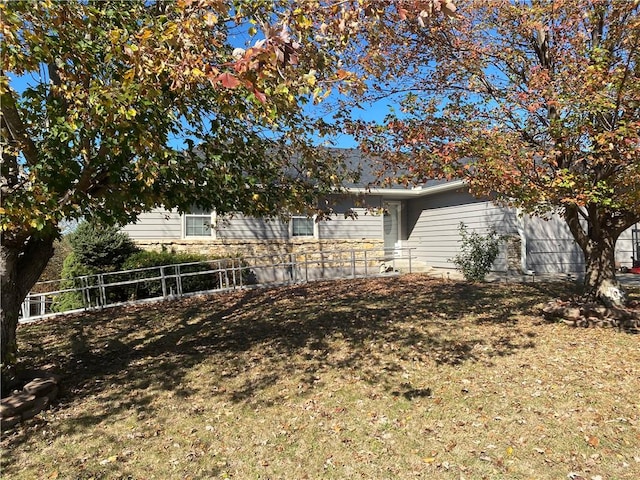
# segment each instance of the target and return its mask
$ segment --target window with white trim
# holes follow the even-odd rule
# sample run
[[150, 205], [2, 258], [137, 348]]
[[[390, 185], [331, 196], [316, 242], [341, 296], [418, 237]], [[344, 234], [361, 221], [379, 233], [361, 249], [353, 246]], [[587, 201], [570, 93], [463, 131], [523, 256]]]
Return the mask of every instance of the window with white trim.
[[215, 214], [207, 210], [202, 209], [198, 207], [192, 207], [190, 211], [184, 214], [184, 237], [213, 237], [215, 231], [213, 227], [215, 218]]
[[300, 216], [292, 216], [290, 223], [290, 231], [291, 237], [312, 237], [316, 236], [316, 223], [314, 217]]

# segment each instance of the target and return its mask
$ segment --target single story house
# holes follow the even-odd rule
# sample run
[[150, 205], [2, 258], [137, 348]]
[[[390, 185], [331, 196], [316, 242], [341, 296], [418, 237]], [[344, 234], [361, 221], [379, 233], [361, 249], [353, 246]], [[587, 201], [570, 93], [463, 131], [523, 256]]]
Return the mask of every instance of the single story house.
[[[136, 223], [125, 226], [123, 230], [142, 248], [197, 252], [219, 256], [239, 254], [250, 256], [273, 254], [287, 254], [323, 250], [384, 248], [387, 252], [410, 247], [414, 266], [455, 269], [451, 259], [459, 250], [459, 225], [463, 221], [471, 231], [485, 232], [491, 227], [508, 237], [494, 266], [495, 271], [578, 274], [584, 271], [584, 257], [563, 220], [557, 216], [547, 220], [520, 214], [515, 209], [498, 206], [489, 200], [477, 199], [470, 195], [463, 181], [434, 181], [412, 188], [367, 188], [365, 184], [347, 186], [348, 194], [333, 198], [335, 217], [315, 222], [313, 218], [293, 215], [288, 221], [247, 217], [239, 214], [228, 218], [217, 218], [215, 212], [195, 210], [185, 214], [159, 209], [142, 214]], [[620, 237], [616, 246], [616, 260], [620, 266], [632, 267], [632, 228]], [[354, 212], [356, 217], [344, 216], [347, 212]], [[366, 200], [366, 206], [362, 206], [360, 199]]]

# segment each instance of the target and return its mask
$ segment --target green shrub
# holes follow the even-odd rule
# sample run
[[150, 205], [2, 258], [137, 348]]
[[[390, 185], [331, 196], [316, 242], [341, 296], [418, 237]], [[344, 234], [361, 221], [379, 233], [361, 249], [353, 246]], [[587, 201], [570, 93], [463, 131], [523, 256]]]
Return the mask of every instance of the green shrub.
[[[113, 226], [104, 226], [91, 222], [85, 222], [80, 223], [74, 232], [68, 235], [68, 239], [72, 252], [64, 259], [61, 275], [62, 280], [60, 285], [61, 289], [76, 288], [87, 285], [82, 285], [78, 277], [120, 270], [128, 257], [139, 250], [128, 236]], [[52, 305], [52, 310], [60, 312], [84, 307], [85, 303], [81, 292], [66, 292], [56, 296]], [[115, 302], [125, 300], [127, 291], [121, 287], [110, 287], [107, 293], [107, 302]], [[97, 298], [98, 294], [97, 289], [91, 292], [91, 296]], [[96, 285], [96, 277], [91, 277], [88, 281]]]
[[[60, 289], [80, 288], [81, 284], [79, 277], [88, 275], [92, 275], [96, 273], [95, 269], [86, 266], [81, 263], [75, 253], [71, 252], [65, 259], [63, 263], [61, 276], [62, 280], [60, 284]], [[85, 305], [84, 304], [82, 293], [77, 291], [73, 292], [65, 292], [55, 296], [51, 309], [55, 312], [61, 312], [81, 308]]]
[[[183, 276], [181, 280], [181, 289], [183, 293], [217, 289], [226, 284], [225, 275], [215, 271], [221, 268], [230, 268], [232, 265], [230, 261], [217, 258], [211, 258], [203, 255], [184, 253], [145, 251], [141, 251], [130, 256], [123, 265], [123, 270], [131, 270], [162, 266], [174, 266], [178, 264], [190, 264], [179, 266], [181, 274], [200, 273], [192, 276]], [[150, 280], [131, 285], [127, 290], [129, 299], [137, 299], [154, 297], [162, 295], [162, 281], [158, 279], [150, 279]], [[154, 269], [119, 274], [117, 281], [124, 281], [136, 279], [142, 279], [159, 276], [159, 271]], [[165, 275], [172, 278], [165, 278], [165, 287], [168, 293], [178, 291], [177, 280], [172, 276], [177, 274], [177, 267], [169, 267], [164, 270]], [[201, 273], [207, 271], [211, 271], [211, 274]]]
[[181, 263], [185, 263], [206, 261], [208, 258], [202, 255], [185, 253], [178, 253], [166, 251], [157, 252], [155, 251], [138, 251], [127, 258], [122, 266], [122, 270], [130, 270], [151, 267], [166, 265], [172, 265]]
[[483, 281], [490, 270], [500, 251], [500, 244], [503, 239], [496, 231], [493, 226], [486, 235], [482, 235], [476, 232], [468, 232], [465, 224], [461, 222], [459, 227], [459, 231], [461, 236], [461, 251], [451, 260], [461, 271], [464, 277], [469, 281]]
[[93, 222], [82, 222], [69, 237], [69, 241], [78, 262], [83, 265], [100, 273], [120, 270], [127, 258], [139, 250], [126, 233], [119, 231], [117, 227], [100, 225]]

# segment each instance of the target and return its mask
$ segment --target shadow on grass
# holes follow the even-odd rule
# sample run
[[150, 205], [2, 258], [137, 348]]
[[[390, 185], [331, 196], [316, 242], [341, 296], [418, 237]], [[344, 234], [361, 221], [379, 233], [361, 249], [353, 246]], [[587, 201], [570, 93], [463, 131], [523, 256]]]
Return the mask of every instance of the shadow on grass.
[[[553, 284], [472, 284], [442, 281], [419, 275], [401, 277], [317, 283], [275, 289], [247, 291], [132, 307], [108, 309], [102, 312], [55, 319], [21, 327], [18, 333], [23, 361], [30, 368], [52, 363], [63, 376], [63, 388], [57, 409], [63, 410], [88, 397], [99, 395], [105, 406], [99, 413], [70, 418], [64, 422], [67, 432], [86, 429], [132, 408], [142, 414], [152, 413], [153, 389], [169, 390], [186, 399], [194, 395], [223, 395], [230, 402], [256, 401], [261, 392], [286, 377], [296, 377], [303, 389], [322, 384], [318, 372], [329, 369], [357, 372], [362, 380], [396, 391], [393, 382], [386, 379], [402, 369], [401, 363], [410, 360], [446, 365], [457, 365], [467, 362], [490, 362], [493, 357], [510, 355], [519, 350], [535, 348], [535, 334], [522, 335], [518, 328], [506, 328], [498, 337], [486, 338], [479, 332], [462, 337], [457, 335], [461, 322], [514, 326], [519, 315], [531, 312], [535, 305], [552, 297], [560, 287]], [[186, 386], [183, 379], [189, 370], [206, 362], [213, 364], [211, 374], [221, 380], [248, 377], [231, 390], [214, 390], [207, 384], [205, 393]], [[419, 396], [425, 392], [409, 388], [404, 394], [406, 398]], [[18, 434], [13, 441], [15, 445], [21, 441]], [[279, 401], [272, 397], [264, 402]]]

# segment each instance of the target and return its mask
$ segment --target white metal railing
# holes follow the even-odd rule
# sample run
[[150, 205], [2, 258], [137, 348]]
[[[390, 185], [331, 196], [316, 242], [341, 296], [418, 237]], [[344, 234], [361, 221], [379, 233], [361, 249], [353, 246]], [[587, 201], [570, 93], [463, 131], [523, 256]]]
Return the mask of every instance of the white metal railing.
[[68, 280], [58, 280], [38, 283], [25, 299], [21, 307], [20, 322], [25, 323], [57, 315], [84, 311], [118, 305], [139, 303], [198, 294], [264, 286], [302, 283], [316, 280], [375, 276], [400, 270], [412, 273], [412, 248], [397, 248], [390, 250], [379, 248], [318, 251], [272, 254], [248, 257], [219, 259], [207, 261], [160, 266], [83, 276]]

